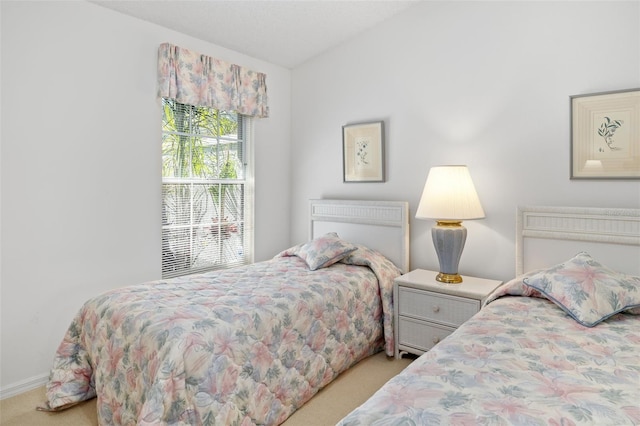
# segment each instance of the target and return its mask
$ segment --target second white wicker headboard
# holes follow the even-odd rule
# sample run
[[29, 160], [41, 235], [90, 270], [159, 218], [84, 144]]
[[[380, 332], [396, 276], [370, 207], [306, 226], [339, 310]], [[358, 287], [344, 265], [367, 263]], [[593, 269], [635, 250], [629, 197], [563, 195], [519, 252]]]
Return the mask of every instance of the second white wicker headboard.
[[621, 272], [640, 276], [640, 209], [597, 208], [528, 206], [518, 208], [517, 219], [516, 262], [516, 275], [536, 269], [549, 267], [569, 259], [581, 251], [585, 251], [601, 263]]

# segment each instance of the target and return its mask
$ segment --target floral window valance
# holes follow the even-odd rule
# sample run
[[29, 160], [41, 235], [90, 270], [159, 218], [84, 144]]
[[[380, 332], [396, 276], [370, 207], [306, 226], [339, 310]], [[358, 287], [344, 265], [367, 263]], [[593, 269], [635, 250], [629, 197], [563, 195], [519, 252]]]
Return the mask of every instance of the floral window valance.
[[181, 103], [198, 106], [206, 106], [222, 110], [233, 111], [245, 115], [257, 117], [268, 117], [269, 111], [267, 99], [266, 74], [255, 71], [167, 43], [162, 43], [159, 48], [158, 57], [158, 93], [160, 97], [174, 99]]

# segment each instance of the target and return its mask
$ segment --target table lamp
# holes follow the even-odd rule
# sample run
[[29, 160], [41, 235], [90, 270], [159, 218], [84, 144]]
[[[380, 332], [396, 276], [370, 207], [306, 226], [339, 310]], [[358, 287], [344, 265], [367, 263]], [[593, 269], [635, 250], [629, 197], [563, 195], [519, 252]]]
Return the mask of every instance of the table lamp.
[[432, 229], [432, 237], [439, 262], [439, 273], [436, 277], [437, 281], [449, 284], [462, 283], [462, 278], [458, 272], [458, 266], [467, 236], [467, 229], [460, 224], [464, 220], [484, 218], [485, 216], [467, 166], [461, 165], [452, 165], [450, 166], [437, 166], [430, 169], [416, 214], [416, 219], [431, 219], [436, 220], [436, 224]]

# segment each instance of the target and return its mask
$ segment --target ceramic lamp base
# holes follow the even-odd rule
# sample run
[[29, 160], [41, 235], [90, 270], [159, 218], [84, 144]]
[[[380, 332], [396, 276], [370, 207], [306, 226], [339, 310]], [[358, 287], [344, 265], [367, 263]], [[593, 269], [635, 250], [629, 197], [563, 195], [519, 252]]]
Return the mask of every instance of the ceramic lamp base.
[[459, 263], [466, 239], [467, 231], [460, 221], [437, 221], [437, 225], [432, 228], [432, 238], [438, 258], [440, 267], [439, 273], [436, 277], [437, 281], [449, 284], [455, 284], [463, 282], [462, 278], [458, 273], [458, 267]]

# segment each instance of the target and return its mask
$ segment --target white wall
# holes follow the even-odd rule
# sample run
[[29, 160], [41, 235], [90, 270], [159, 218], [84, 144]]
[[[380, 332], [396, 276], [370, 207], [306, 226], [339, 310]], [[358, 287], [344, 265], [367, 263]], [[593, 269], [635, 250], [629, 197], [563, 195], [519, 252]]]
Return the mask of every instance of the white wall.
[[[411, 268], [439, 269], [430, 233], [433, 222], [413, 219], [429, 167], [444, 164], [468, 164], [486, 214], [485, 220], [467, 221], [468, 239], [460, 264], [461, 273], [505, 280], [515, 273], [515, 216], [517, 205], [561, 205], [640, 208], [640, 181], [577, 181], [569, 179], [570, 145], [570, 95], [640, 87], [640, 2], [434, 2], [422, 2], [363, 35], [295, 69], [292, 74], [292, 173], [292, 243], [304, 240], [307, 235], [306, 216], [308, 199], [320, 197], [409, 200], [411, 211]], [[388, 182], [382, 183], [342, 183], [341, 126], [349, 122], [384, 120], [386, 125]]]
[[2, 79], [1, 180], [2, 185], [1, 298], [1, 388], [3, 397], [32, 385], [47, 375], [56, 349], [72, 317], [87, 298], [112, 288], [160, 278], [161, 114], [156, 94], [156, 60], [159, 43], [169, 42], [267, 73], [271, 117], [255, 122], [256, 190], [256, 261], [269, 258], [289, 245], [288, 210], [290, 166], [290, 71], [85, 2], [1, 2]]

